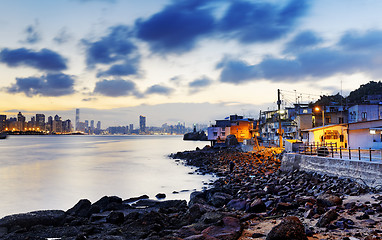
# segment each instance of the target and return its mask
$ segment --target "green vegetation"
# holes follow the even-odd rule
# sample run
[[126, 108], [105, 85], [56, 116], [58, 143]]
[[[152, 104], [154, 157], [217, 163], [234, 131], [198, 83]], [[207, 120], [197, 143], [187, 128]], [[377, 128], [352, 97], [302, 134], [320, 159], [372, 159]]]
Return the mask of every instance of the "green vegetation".
[[319, 99], [315, 102], [310, 103], [310, 106], [320, 106], [339, 105], [348, 104], [346, 105], [369, 103], [367, 96], [376, 95], [381, 95], [378, 97], [382, 98], [382, 82], [380, 81], [377, 82], [373, 81], [368, 82], [370, 83], [359, 85], [361, 86], [357, 89], [351, 92], [350, 93], [346, 98], [342, 97], [338, 92], [336, 95], [331, 95], [325, 96], [327, 95], [320, 96], [320, 99]]

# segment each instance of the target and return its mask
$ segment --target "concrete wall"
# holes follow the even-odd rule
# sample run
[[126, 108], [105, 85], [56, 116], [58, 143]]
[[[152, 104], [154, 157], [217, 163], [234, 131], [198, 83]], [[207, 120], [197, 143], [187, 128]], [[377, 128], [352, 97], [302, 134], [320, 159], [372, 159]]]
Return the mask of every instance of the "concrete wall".
[[382, 184], [382, 163], [369, 162], [356, 160], [347, 160], [305, 155], [290, 153], [285, 153], [282, 160], [281, 169], [283, 171], [292, 171], [296, 169], [309, 172], [316, 172], [322, 174], [327, 174], [327, 175], [351, 178], [363, 184], [362, 179], [369, 187], [376, 187]]

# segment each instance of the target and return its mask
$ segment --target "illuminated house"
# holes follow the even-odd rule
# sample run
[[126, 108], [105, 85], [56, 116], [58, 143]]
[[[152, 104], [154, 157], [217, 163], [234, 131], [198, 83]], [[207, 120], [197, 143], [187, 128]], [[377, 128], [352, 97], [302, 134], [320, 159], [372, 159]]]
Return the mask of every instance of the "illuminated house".
[[333, 144], [337, 146], [338, 147], [347, 148], [348, 146], [349, 141], [348, 140], [349, 138], [347, 128], [348, 130], [348, 124], [332, 124], [334, 125], [329, 125], [302, 130], [303, 134], [303, 139], [301, 140], [305, 143], [316, 144], [325, 144], [323, 143], [329, 144]]
[[212, 144], [217, 143], [221, 143], [225, 142], [226, 137], [231, 134], [236, 136], [238, 142], [242, 143], [244, 139], [251, 139], [253, 136], [253, 132], [254, 120], [248, 118], [244, 119], [243, 116], [233, 115], [229, 115], [231, 116], [223, 120], [216, 120], [216, 124], [208, 127], [208, 140], [212, 142]]

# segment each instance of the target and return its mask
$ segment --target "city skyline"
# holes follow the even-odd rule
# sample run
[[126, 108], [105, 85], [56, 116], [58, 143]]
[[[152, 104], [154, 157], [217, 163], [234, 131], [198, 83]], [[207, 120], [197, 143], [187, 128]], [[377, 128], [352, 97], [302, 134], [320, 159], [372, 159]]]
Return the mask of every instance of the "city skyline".
[[360, 85], [380, 78], [379, 68], [382, 33], [382, 21], [378, 11], [382, 6], [382, 2], [373, 0], [362, 1], [350, 0], [330, 1], [282, 0], [240, 1], [218, 0], [209, 1], [191, 0], [178, 1], [164, 0], [125, 1], [115, 0], [67, 0], [56, 2], [41, 0], [31, 1], [3, 1], [3, 13], [0, 17], [0, 30], [5, 33], [0, 40], [0, 114], [15, 115], [20, 111], [28, 116], [34, 113], [58, 114], [75, 122], [75, 108], [81, 108], [85, 119], [95, 119], [98, 115], [106, 126], [117, 126], [128, 122], [138, 126], [139, 122], [136, 116], [143, 115], [148, 117], [148, 125], [173, 124], [180, 121], [188, 124], [205, 123], [232, 114], [237, 114], [256, 117], [260, 110], [276, 109], [277, 89], [309, 93], [314, 97], [324, 94], [348, 93]]

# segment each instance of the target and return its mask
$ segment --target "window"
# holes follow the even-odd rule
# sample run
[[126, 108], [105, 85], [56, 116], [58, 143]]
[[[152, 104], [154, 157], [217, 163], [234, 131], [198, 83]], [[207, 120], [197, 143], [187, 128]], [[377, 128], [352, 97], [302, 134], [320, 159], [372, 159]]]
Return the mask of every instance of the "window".
[[362, 112], [361, 116], [363, 121], [367, 120], [367, 112]]
[[331, 118], [332, 117], [328, 116], [326, 117], [325, 118], [325, 122], [329, 124], [331, 123]]
[[215, 136], [217, 136], [217, 132], [213, 132], [213, 136], [217, 137]]
[[338, 120], [339, 125], [340, 124], [344, 123], [344, 118], [343, 117], [339, 117]]
[[221, 132], [221, 136], [225, 136], [225, 132]]

